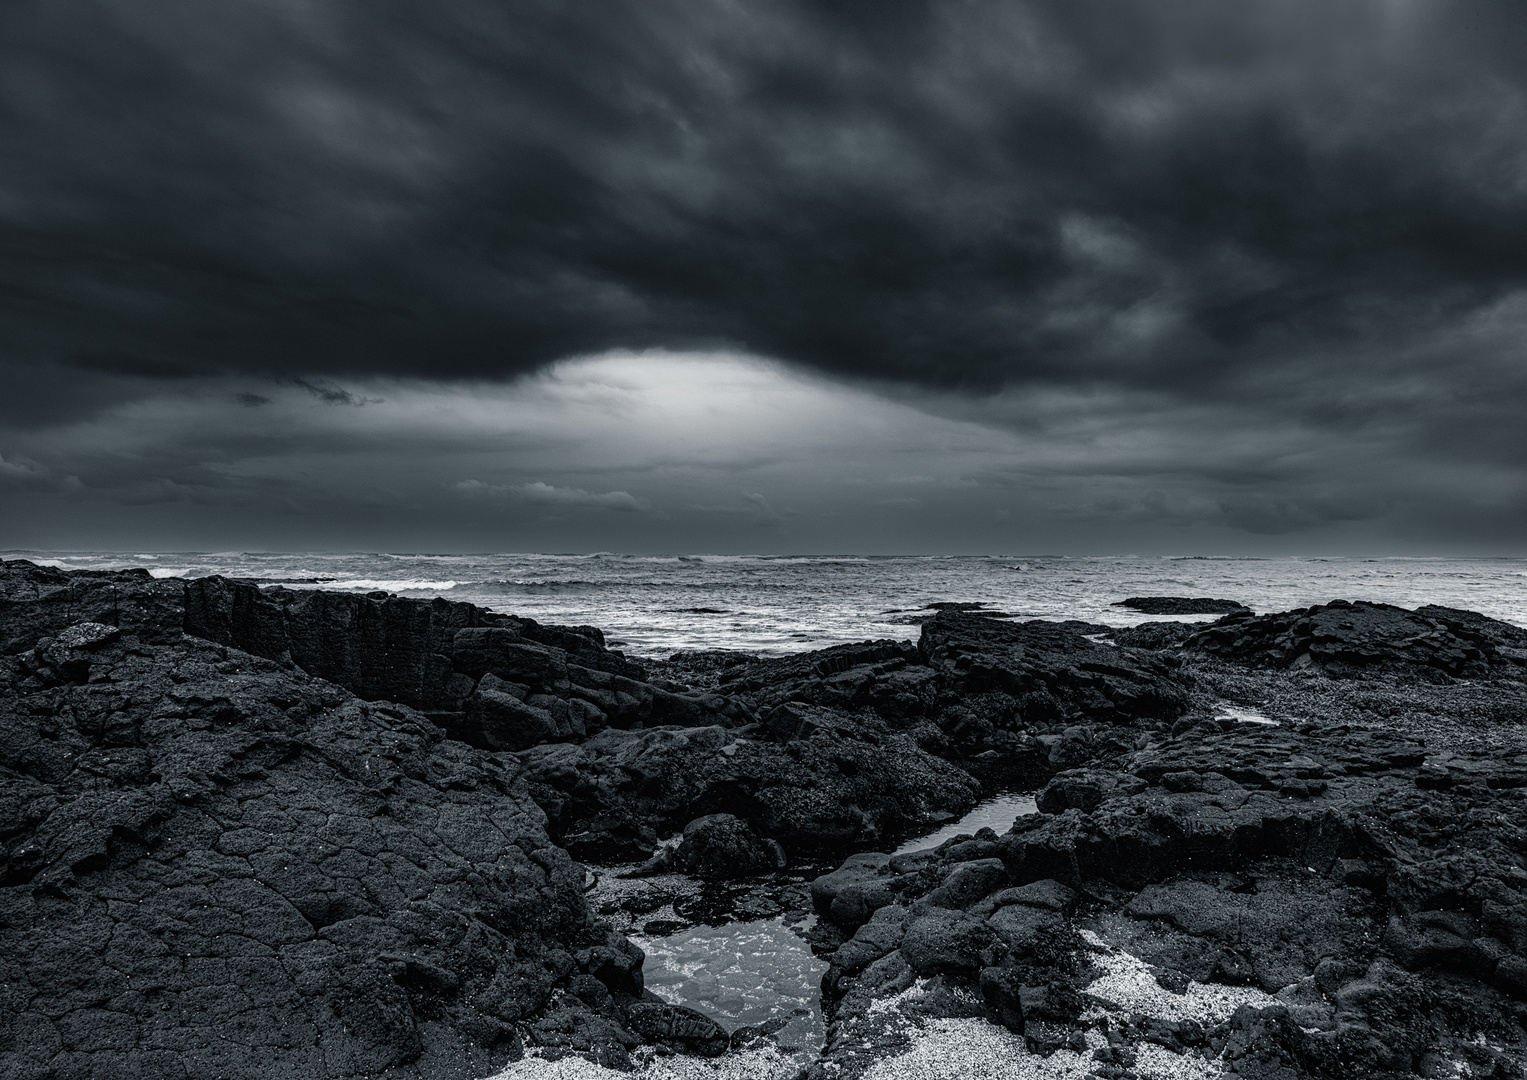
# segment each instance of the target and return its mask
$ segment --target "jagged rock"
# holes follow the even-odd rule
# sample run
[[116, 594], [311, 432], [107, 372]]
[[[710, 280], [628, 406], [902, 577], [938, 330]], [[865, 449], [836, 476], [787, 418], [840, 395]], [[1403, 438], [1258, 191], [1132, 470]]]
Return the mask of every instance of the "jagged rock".
[[875, 841], [939, 816], [964, 812], [974, 803], [977, 783], [953, 765], [921, 749], [910, 737], [885, 731], [868, 731], [854, 718], [836, 716], [834, 730], [784, 744], [752, 737], [718, 726], [604, 731], [567, 750], [546, 746], [525, 751], [523, 758], [532, 793], [552, 817], [555, 831], [566, 835], [584, 830], [586, 822], [608, 813], [649, 822], [661, 832], [671, 832], [704, 814], [727, 813], [744, 820], [757, 836], [778, 841], [790, 853], [842, 849]]
[[[1086, 950], [1069, 919], [1082, 893], [1093, 921], [1149, 964], [1163, 987], [1183, 994], [1195, 980], [1257, 986], [1280, 1000], [1276, 1008], [1244, 1011], [1210, 1033], [1154, 1027], [1144, 1016], [1109, 1032], [1182, 1050], [1207, 1040], [1211, 1053], [1232, 1055], [1242, 1074], [1335, 1078], [1412, 1069], [1428, 1053], [1475, 1054], [1484, 1070], [1510, 1067], [1510, 1053], [1466, 1049], [1473, 1024], [1492, 1025], [1520, 1057], [1520, 1017], [1509, 999], [1527, 995], [1527, 884], [1518, 781], [1527, 753], [1511, 749], [1447, 757], [1452, 785], [1416, 785], [1428, 762], [1426, 747], [1395, 732], [1339, 726], [1287, 728], [1197, 725], [1121, 757], [1061, 775], [1040, 803], [1052, 813], [1022, 817], [994, 844], [1009, 881], [973, 902], [947, 888], [964, 865], [955, 856], [986, 857], [986, 841], [972, 839], [844, 868], [827, 917], [864, 918], [839, 898], [858, 896], [883, 903], [841, 948], [825, 985], [833, 1005], [833, 1037], [874, 1044], [877, 1010], [896, 989], [875, 967], [900, 954], [910, 971], [980, 991], [992, 1021], [1074, 1025], [1086, 1006]], [[882, 952], [901, 934], [897, 954]]]
[[[593, 919], [583, 895], [583, 870], [549, 840], [544, 813], [529, 796], [519, 759], [448, 740], [425, 716], [404, 705], [363, 700], [297, 667], [182, 633], [181, 583], [155, 582], [145, 574], [75, 577], [8, 561], [0, 567], [0, 734], [0, 1073], [21, 1080], [120, 1075], [324, 1078], [487, 1075], [522, 1053], [524, 1038], [578, 1049], [618, 1064], [638, 1042], [627, 1013], [642, 997], [641, 951]], [[39, 678], [38, 671], [82, 652], [90, 658], [86, 682]], [[713, 1031], [677, 1032], [682, 1047], [709, 1052]]]
[[[491, 749], [530, 745], [542, 738], [572, 738], [610, 723], [625, 727], [642, 723], [693, 725], [746, 723], [750, 716], [720, 696], [673, 693], [646, 682], [642, 667], [604, 646], [603, 634], [595, 628], [544, 625], [454, 602], [267, 588], [249, 582], [210, 577], [183, 584], [186, 631], [298, 668], [343, 686], [366, 700], [393, 700], [425, 710], [455, 736]], [[552, 734], [535, 731], [542, 719], [498, 702], [510, 720], [489, 727], [524, 727], [528, 733], [496, 736], [480, 726], [485, 707], [473, 692], [487, 675], [527, 689], [518, 699], [555, 717]]]
[[1114, 602], [1113, 606], [1122, 606], [1145, 614], [1160, 615], [1231, 614], [1251, 611], [1245, 605], [1231, 600], [1204, 598], [1158, 597], [1133, 597], [1120, 601]]

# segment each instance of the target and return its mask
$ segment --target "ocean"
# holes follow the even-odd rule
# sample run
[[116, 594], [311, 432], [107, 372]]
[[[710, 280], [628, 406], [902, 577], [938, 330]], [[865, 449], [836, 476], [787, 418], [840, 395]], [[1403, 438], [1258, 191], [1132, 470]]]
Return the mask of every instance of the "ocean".
[[555, 554], [61, 552], [9, 551], [3, 555], [70, 569], [145, 567], [161, 578], [219, 574], [296, 588], [390, 592], [409, 597], [444, 597], [546, 622], [589, 624], [603, 628], [612, 646], [636, 656], [661, 657], [680, 649], [721, 648], [777, 655], [872, 638], [915, 639], [932, 602], [977, 603], [1018, 618], [1079, 619], [1121, 627], [1155, 619], [1112, 605], [1126, 597], [1148, 595], [1205, 596], [1236, 600], [1259, 612], [1278, 611], [1337, 599], [1378, 601], [1409, 607], [1432, 603], [1469, 609], [1527, 627], [1527, 559], [970, 556], [798, 556]]

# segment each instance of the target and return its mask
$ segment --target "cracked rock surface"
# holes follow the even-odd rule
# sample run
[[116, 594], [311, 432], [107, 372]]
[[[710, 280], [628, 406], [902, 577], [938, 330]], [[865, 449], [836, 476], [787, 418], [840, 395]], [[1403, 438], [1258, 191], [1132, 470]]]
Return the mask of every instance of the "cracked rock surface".
[[519, 759], [452, 740], [424, 714], [402, 703], [366, 701], [296, 665], [184, 633], [183, 585], [139, 573], [68, 575], [17, 561], [0, 565], [0, 1028], [0, 1074], [8, 1078], [141, 1077], [168, 1078], [467, 1077], [488, 1075], [532, 1044], [561, 1047], [619, 1065], [632, 1045], [664, 1038], [676, 1049], [708, 1052], [726, 1035], [707, 1019], [643, 995], [640, 951], [591, 916], [583, 894], [584, 870], [548, 838], [545, 814], [529, 795]]

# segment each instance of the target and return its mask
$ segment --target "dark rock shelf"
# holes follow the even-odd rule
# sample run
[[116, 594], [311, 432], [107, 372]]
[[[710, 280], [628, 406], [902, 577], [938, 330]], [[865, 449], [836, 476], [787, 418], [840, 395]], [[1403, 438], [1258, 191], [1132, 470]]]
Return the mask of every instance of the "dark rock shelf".
[[[531, 1050], [628, 1068], [634, 1053], [716, 1054], [768, 1033], [734, 1033], [645, 989], [641, 952], [588, 907], [583, 863], [693, 874], [704, 902], [671, 899], [678, 919], [804, 917], [806, 877], [819, 921], [803, 932], [827, 962], [828, 1043], [808, 1075], [850, 1079], [905, 1044], [883, 1027], [916, 986], [918, 1019], [983, 1016], [1023, 1036], [1032, 1053], [1092, 1051], [1097, 1076], [1124, 1077], [1145, 1043], [1278, 1077], [1446, 1075], [1521, 1075], [1527, 1035], [1527, 631], [1465, 611], [1340, 602], [1292, 612], [1110, 630], [1084, 623], [1012, 622], [943, 604], [912, 642], [870, 641], [784, 658], [698, 650], [639, 665], [589, 627], [545, 625], [456, 603], [269, 588], [232, 580], [156, 581], [145, 572], [67, 573], [17, 561], [0, 564], [0, 1075], [26, 1080], [104, 1076], [418, 1078], [486, 1076]], [[1105, 1010], [1087, 995], [1107, 955], [1146, 964], [1165, 993], [1207, 984], [1245, 988], [1247, 1005], [1206, 1026]], [[874, 850], [963, 815], [984, 793], [1035, 790], [1041, 814], [899, 855]], [[1278, 723], [1245, 725], [1220, 714], [1224, 701], [1253, 705]]]

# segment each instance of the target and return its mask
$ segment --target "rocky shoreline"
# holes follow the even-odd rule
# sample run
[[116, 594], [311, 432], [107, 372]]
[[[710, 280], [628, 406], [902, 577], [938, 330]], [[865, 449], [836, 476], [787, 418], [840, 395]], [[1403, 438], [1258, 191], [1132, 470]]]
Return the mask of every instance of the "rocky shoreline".
[[[698, 882], [692, 920], [816, 913], [806, 934], [823, 960], [827, 1045], [806, 1071], [818, 1078], [894, 1075], [930, 1040], [986, 1037], [1012, 1076], [1521, 1076], [1527, 1053], [1527, 631], [1465, 611], [1338, 602], [1302, 611], [1134, 626], [1002, 621], [955, 604], [922, 621], [918, 642], [873, 641], [779, 659], [700, 651], [642, 664], [608, 648], [597, 628], [542, 625], [458, 603], [269, 588], [216, 578], [157, 582], [145, 572], [63, 572], [15, 560], [0, 566], [0, 1068], [10, 1077], [485, 1077], [515, 1061], [570, 1056], [616, 1070], [657, 1054], [719, 1056], [769, 1035], [734, 1031], [645, 989], [641, 953], [608, 919], [634, 927], [630, 898], [591, 905], [585, 866], [636, 865]], [[1040, 813], [923, 851], [889, 855], [897, 840], [960, 816], [996, 788], [1037, 790]], [[1178, 612], [1172, 598], [1131, 598], [1136, 609]]]

